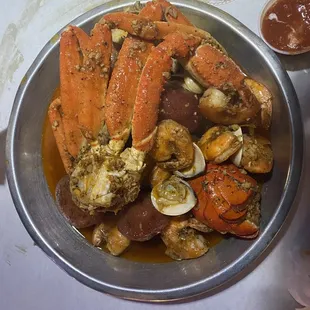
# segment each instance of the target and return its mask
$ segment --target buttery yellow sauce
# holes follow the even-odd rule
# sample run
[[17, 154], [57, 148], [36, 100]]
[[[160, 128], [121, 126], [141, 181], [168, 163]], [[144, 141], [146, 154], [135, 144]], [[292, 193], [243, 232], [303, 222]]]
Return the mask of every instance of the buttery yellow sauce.
[[[51, 193], [55, 199], [55, 189], [58, 182], [66, 173], [63, 166], [53, 134], [52, 128], [49, 122], [48, 116], [46, 116], [42, 137], [42, 154], [43, 168], [46, 180]], [[146, 242], [132, 242], [129, 248], [122, 254], [120, 256], [129, 260], [138, 262], [157, 263], [164, 263], [173, 261], [171, 258], [165, 255], [166, 246], [158, 236]], [[213, 233], [205, 234], [209, 247], [212, 247], [219, 243], [223, 238], [219, 233], [215, 232]], [[84, 229], [79, 229], [82, 235], [90, 242], [91, 242], [93, 227], [91, 227]], [[59, 90], [57, 89], [54, 94], [53, 99], [59, 96]], [[107, 252], [105, 248], [102, 249]]]

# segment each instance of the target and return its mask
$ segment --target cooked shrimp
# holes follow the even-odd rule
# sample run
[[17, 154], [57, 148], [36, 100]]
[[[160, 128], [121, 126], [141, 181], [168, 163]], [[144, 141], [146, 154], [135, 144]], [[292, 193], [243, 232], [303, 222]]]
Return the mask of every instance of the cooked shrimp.
[[252, 173], [266, 173], [270, 172], [273, 166], [273, 153], [271, 148], [271, 144], [269, 140], [263, 137], [259, 136], [251, 136], [244, 134], [243, 137], [243, 146], [242, 153], [241, 166], [248, 171]]
[[157, 137], [153, 147], [151, 151], [152, 156], [157, 162], [158, 167], [168, 170], [176, 171], [177, 170], [181, 170], [189, 167], [192, 165], [194, 158], [194, 149], [191, 136], [187, 128], [174, 121], [169, 119], [161, 122], [158, 127], [157, 133]]
[[221, 163], [225, 161], [232, 155], [241, 148], [242, 142], [238, 138], [236, 134], [234, 134], [233, 128], [222, 126], [216, 126], [209, 129], [202, 137], [198, 143], [198, 145], [202, 151], [206, 160], [211, 161], [217, 163]]
[[112, 255], [117, 256], [124, 252], [130, 244], [130, 240], [120, 233], [116, 226], [113, 225], [108, 223], [102, 223], [95, 227], [92, 237], [92, 242], [94, 246], [99, 246], [103, 243], [106, 243], [107, 248], [110, 252]]
[[176, 260], [188, 259], [197, 258], [205, 254], [208, 250], [206, 239], [194, 229], [189, 226], [189, 220], [184, 217], [179, 217], [173, 219], [168, 226], [164, 231], [161, 236], [161, 237], [167, 248], [165, 254], [172, 258]]
[[248, 78], [247, 77], [244, 81], [245, 85], [247, 85], [257, 99], [261, 105], [260, 119], [262, 127], [267, 130], [268, 130], [271, 124], [272, 112], [272, 96], [270, 92], [265, 86], [258, 82]]

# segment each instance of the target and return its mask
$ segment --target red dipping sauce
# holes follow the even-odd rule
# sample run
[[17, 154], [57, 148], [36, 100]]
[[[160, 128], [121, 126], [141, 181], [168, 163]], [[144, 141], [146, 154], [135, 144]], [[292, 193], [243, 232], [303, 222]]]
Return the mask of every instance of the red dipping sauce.
[[278, 50], [290, 53], [297, 53], [305, 50], [310, 47], [310, 0], [278, 0], [268, 8], [263, 17], [261, 27], [263, 37], [271, 46]]

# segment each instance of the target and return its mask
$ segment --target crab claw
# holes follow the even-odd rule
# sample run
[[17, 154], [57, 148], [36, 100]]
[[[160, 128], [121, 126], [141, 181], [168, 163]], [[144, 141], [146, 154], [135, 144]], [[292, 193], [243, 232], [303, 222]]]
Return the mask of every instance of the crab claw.
[[249, 87], [245, 82], [245, 75], [237, 64], [229, 57], [223, 53], [217, 48], [209, 44], [205, 44], [197, 48], [194, 56], [190, 58], [185, 67], [196, 80], [202, 85], [208, 89], [200, 100], [200, 109], [202, 114], [211, 121], [217, 123], [227, 125], [238, 124], [246, 122], [257, 114], [261, 107], [259, 102]]
[[209, 89], [205, 92], [200, 101], [200, 110], [204, 116], [213, 122], [226, 125], [245, 123], [255, 118], [260, 113], [261, 123], [263, 128], [268, 129], [271, 123], [272, 107], [272, 97], [268, 89], [263, 85], [251, 79], [247, 78], [238, 65], [229, 57], [214, 46], [210, 44], [204, 44], [197, 49], [195, 55], [189, 60], [185, 66], [192, 76], [202, 85]]
[[205, 176], [189, 181], [198, 198], [198, 205], [194, 208], [193, 213], [197, 220], [222, 233], [229, 233], [234, 234], [242, 238], [253, 238], [258, 235], [259, 227], [259, 204], [260, 196], [256, 190], [256, 181], [250, 177], [241, 173], [239, 169], [233, 165], [225, 165], [221, 166], [208, 164]]

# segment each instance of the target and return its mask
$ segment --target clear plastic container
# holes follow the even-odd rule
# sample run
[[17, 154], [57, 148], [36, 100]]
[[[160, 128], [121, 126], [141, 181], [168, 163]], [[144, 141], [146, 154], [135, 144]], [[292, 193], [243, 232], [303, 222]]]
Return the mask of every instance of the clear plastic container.
[[296, 55], [305, 53], [310, 51], [310, 46], [300, 50], [292, 51], [288, 51], [280, 50], [271, 45], [265, 38], [263, 34], [262, 29], [263, 20], [267, 12], [272, 5], [281, 0], [268, 0], [264, 6], [260, 15], [259, 26], [259, 33], [264, 42], [273, 50], [277, 53], [287, 55]]

